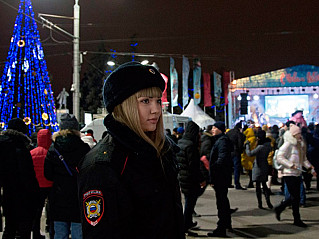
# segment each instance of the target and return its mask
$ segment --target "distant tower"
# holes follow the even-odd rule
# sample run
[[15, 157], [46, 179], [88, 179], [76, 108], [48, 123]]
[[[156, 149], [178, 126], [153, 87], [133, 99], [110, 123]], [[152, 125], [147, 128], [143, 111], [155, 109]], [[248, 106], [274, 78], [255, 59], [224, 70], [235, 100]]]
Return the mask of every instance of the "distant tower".
[[58, 127], [55, 110], [54, 100], [42, 46], [40, 42], [40, 38], [36, 23], [34, 19], [34, 13], [32, 7], [31, 0], [21, 0], [17, 17], [15, 22], [13, 35], [11, 41], [7, 59], [2, 77], [0, 83], [0, 127], [6, 130], [8, 121], [12, 118], [21, 118], [28, 125], [30, 134], [35, 131], [36, 127], [41, 127], [50, 129], [57, 132]]

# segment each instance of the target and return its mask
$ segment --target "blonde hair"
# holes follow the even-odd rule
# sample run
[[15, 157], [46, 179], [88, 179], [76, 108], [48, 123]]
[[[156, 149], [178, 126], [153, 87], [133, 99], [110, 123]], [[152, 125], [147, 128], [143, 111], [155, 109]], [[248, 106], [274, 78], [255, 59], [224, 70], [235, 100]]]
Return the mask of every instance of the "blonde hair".
[[133, 131], [140, 137], [153, 146], [156, 150], [158, 156], [160, 156], [164, 145], [165, 139], [164, 129], [163, 122], [163, 118], [162, 114], [161, 114], [157, 123], [156, 130], [152, 132], [144, 132], [141, 127], [138, 111], [137, 105], [139, 97], [155, 97], [162, 98], [162, 91], [157, 87], [150, 87], [152, 88], [147, 88], [139, 91], [133, 95], [128, 98], [120, 104], [115, 107], [113, 112], [113, 116], [116, 120], [129, 127]]

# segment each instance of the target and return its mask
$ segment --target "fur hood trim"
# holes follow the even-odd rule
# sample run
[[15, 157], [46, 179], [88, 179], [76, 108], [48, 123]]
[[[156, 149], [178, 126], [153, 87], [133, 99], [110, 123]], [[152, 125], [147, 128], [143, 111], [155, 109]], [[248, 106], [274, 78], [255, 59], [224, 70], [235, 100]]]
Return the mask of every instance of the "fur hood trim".
[[32, 141], [31, 140], [27, 135], [23, 134], [23, 133], [16, 130], [11, 129], [7, 129], [6, 131], [1, 132], [1, 134], [8, 136], [8, 137], [13, 138], [19, 141], [23, 142], [24, 145], [28, 147], [29, 147]]
[[[292, 145], [296, 145], [295, 146], [297, 145], [297, 140], [296, 138], [292, 136], [291, 132], [288, 129], [284, 134], [284, 142], [288, 142]], [[304, 144], [304, 142], [302, 139], [301, 141], [301, 145], [303, 148]]]
[[60, 136], [65, 137], [69, 135], [77, 135], [75, 136], [81, 137], [81, 135], [80, 131], [75, 130], [65, 129], [66, 130], [61, 130], [57, 132], [54, 133], [52, 137], [52, 139], [54, 142], [56, 138]]

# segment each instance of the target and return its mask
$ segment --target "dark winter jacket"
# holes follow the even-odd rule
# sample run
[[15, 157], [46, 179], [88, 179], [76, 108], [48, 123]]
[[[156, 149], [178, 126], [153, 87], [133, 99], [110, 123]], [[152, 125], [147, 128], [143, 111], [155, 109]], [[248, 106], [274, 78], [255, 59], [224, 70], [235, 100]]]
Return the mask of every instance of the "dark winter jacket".
[[232, 164], [231, 153], [233, 150], [232, 142], [230, 140], [224, 133], [222, 133], [214, 137], [216, 141], [212, 149], [210, 156], [210, 182], [214, 185], [224, 186], [228, 186], [230, 184], [232, 175]]
[[[52, 215], [54, 221], [75, 222], [80, 222], [80, 212], [78, 199], [77, 180], [77, 175], [76, 168], [78, 164], [84, 156], [91, 148], [81, 140], [80, 136], [75, 134], [74, 131], [63, 130], [54, 134], [53, 137], [54, 142], [49, 149], [45, 160], [44, 169], [44, 174], [47, 179], [53, 182], [53, 186], [49, 197]], [[62, 155], [65, 161], [72, 172], [73, 176], [70, 175], [55, 151], [55, 149]]]
[[200, 188], [200, 182], [203, 182], [205, 180], [200, 171], [200, 157], [198, 148], [199, 128], [197, 124], [190, 120], [187, 125], [183, 136], [178, 142], [178, 146], [180, 147], [180, 151], [177, 155], [177, 159], [180, 171], [178, 177], [180, 184], [182, 192], [185, 194], [193, 193]]
[[[206, 158], [209, 162], [210, 153], [215, 142], [215, 138], [210, 134], [208, 132], [204, 132], [202, 136], [201, 137], [201, 142], [200, 157], [206, 156]], [[201, 173], [204, 177], [207, 182], [209, 182], [209, 170], [207, 170], [203, 162], [201, 160], [200, 165], [200, 167]]]
[[52, 181], [47, 180], [44, 176], [44, 162], [49, 148], [52, 142], [51, 132], [47, 129], [43, 129], [38, 132], [37, 137], [37, 141], [38, 147], [30, 151], [32, 158], [35, 171], [36, 175], [40, 188], [43, 188], [52, 187], [53, 183]]
[[209, 159], [210, 153], [212, 149], [212, 147], [215, 141], [215, 139], [212, 135], [205, 131], [201, 137], [201, 143], [200, 156], [201, 156], [205, 155], [209, 161]]
[[11, 218], [14, 220], [19, 220], [23, 221], [28, 220], [32, 220], [34, 217], [38, 203], [39, 193], [39, 187], [34, 170], [31, 156], [28, 148], [31, 142], [31, 140], [24, 134], [15, 130], [8, 129], [8, 130], [2, 132], [0, 136], [0, 184], [3, 188], [3, 201], [2, 203], [4, 211], [4, 215]]
[[184, 238], [182, 208], [179, 185], [177, 179], [177, 165], [175, 157], [175, 151], [172, 147], [177, 145], [165, 142], [164, 154], [161, 159], [157, 157], [157, 153], [155, 149], [131, 130], [114, 119], [111, 114], [105, 118], [104, 123], [108, 131], [107, 136], [87, 154], [79, 168], [79, 193], [83, 232], [83, 238], [106, 239], [118, 239], [129, 238], [150, 239], [154, 238], [163, 239], [175, 239]]
[[244, 149], [245, 135], [242, 133], [241, 133], [239, 129], [235, 127], [234, 129], [229, 130], [226, 134], [233, 144], [234, 148], [233, 152], [231, 154], [232, 158], [236, 156], [237, 156], [238, 159], [240, 159]]
[[267, 182], [268, 178], [268, 169], [269, 171], [268, 164], [268, 160], [267, 160], [269, 152], [271, 151], [272, 147], [271, 148], [271, 143], [269, 139], [268, 138], [264, 144], [259, 145], [254, 149], [252, 151], [247, 143], [246, 148], [246, 154], [249, 156], [256, 156], [256, 158], [253, 164], [252, 173], [252, 180], [255, 181], [263, 182]]

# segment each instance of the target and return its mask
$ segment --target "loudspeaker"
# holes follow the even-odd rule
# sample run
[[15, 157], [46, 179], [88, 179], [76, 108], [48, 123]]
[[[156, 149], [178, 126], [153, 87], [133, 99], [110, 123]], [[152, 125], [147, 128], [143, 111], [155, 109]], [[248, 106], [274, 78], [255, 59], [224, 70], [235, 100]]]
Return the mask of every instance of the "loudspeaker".
[[241, 93], [240, 109], [240, 113], [243, 114], [241, 115], [248, 114], [248, 104], [247, 95], [249, 94], [245, 93]]

